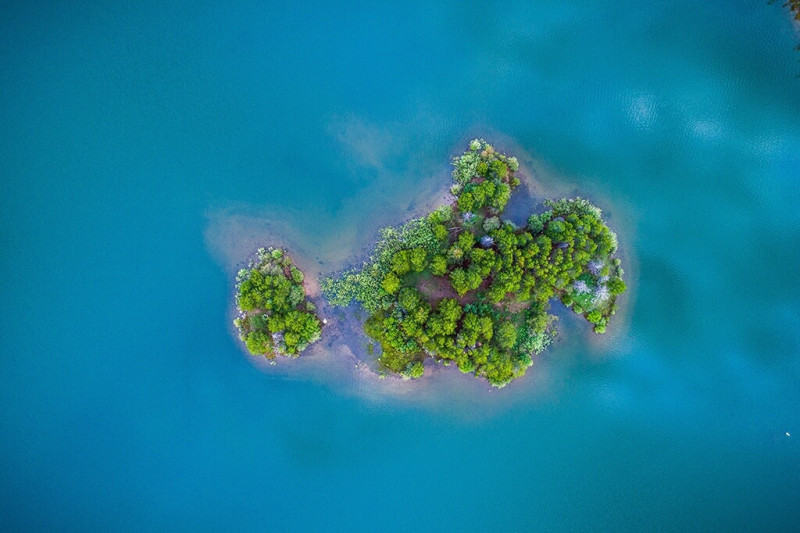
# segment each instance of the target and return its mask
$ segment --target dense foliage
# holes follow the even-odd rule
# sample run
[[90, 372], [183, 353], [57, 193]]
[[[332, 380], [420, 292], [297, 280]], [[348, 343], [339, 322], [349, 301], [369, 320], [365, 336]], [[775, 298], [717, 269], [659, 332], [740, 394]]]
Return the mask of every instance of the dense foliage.
[[237, 276], [237, 293], [236, 300], [240, 315], [233, 321], [248, 350], [255, 355], [264, 355], [269, 358], [279, 355], [296, 357], [310, 344], [320, 338], [321, 324], [314, 312], [314, 305], [306, 299], [303, 287], [303, 274], [292, 262], [288, 255], [281, 249], [261, 248], [246, 269], [240, 270]]
[[513, 190], [521, 182], [513, 175], [519, 166], [516, 159], [499, 153], [483, 140], [474, 140], [465, 154], [454, 159], [454, 203], [398, 228], [385, 228], [372, 256], [358, 269], [347, 271], [338, 277], [323, 280], [323, 290], [333, 305], [346, 305], [355, 299], [371, 313], [364, 330], [382, 346], [380, 362], [385, 369], [413, 378], [424, 374], [423, 360], [429, 356], [446, 364], [455, 363], [461, 371], [485, 377], [492, 385], [501, 386], [524, 374], [533, 357], [547, 347], [555, 333], [552, 316], [547, 313], [550, 298], [556, 297], [592, 323], [596, 332], [604, 333], [609, 317], [615, 313], [615, 298], [625, 290], [619, 259], [612, 258], [618, 246], [615, 234], [604, 223], [599, 209], [581, 198], [546, 201], [547, 211], [530, 216], [527, 226], [520, 229], [500, 217]]

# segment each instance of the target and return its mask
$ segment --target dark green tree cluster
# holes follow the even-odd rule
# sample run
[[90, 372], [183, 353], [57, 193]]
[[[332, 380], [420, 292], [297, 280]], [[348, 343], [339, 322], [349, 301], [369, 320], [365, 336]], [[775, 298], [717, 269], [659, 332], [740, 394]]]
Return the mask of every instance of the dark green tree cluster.
[[417, 378], [424, 373], [423, 361], [429, 357], [446, 364], [455, 363], [461, 371], [483, 377], [496, 387], [524, 374], [535, 356], [548, 346], [554, 334], [553, 317], [547, 314], [550, 298], [557, 297], [593, 324], [595, 332], [604, 333], [609, 317], [615, 313], [615, 298], [625, 290], [619, 260], [613, 257], [617, 247], [616, 236], [603, 221], [600, 210], [582, 198], [546, 202], [547, 211], [530, 216], [526, 227], [520, 228], [499, 217], [519, 180], [514, 174], [518, 167], [517, 159], [500, 154], [484, 140], [474, 140], [465, 154], [454, 159], [454, 205], [441, 207], [427, 217], [411, 221], [399, 229], [385, 229], [374, 253], [361, 269], [348, 271], [339, 277], [323, 280], [323, 290], [334, 305], [345, 305], [356, 299], [371, 313], [364, 330], [381, 344], [382, 352], [379, 361], [386, 370]]
[[295, 266], [284, 250], [270, 248], [258, 250], [255, 260], [251, 261], [247, 268], [240, 270], [237, 276], [237, 294], [236, 299], [239, 315], [234, 321], [241, 338], [250, 352], [255, 355], [263, 355], [270, 358], [280, 355], [296, 357], [310, 344], [319, 339], [321, 334], [321, 324], [314, 311], [314, 305], [306, 299], [303, 287], [303, 273]]

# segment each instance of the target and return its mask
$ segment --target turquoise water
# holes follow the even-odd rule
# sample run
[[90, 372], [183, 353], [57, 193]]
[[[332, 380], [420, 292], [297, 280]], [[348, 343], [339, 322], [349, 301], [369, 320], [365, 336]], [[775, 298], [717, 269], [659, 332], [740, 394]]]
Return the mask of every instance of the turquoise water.
[[[0, 514], [4, 530], [178, 529], [341, 530], [797, 530], [800, 514], [800, 210], [800, 58], [797, 34], [781, 6], [755, 1], [714, 2], [404, 3], [390, 8], [364, 4], [148, 3], [6, 3], [0, 11], [0, 210], [0, 277], [2, 352], [0, 372]], [[432, 198], [447, 180], [448, 160], [478, 134], [519, 155], [536, 194], [580, 192], [602, 205], [620, 236], [632, 291], [612, 337], [597, 343], [575, 320], [562, 319], [562, 340], [536, 362], [528, 377], [501, 391], [490, 391], [470, 379], [443, 372], [405, 391], [401, 384], [364, 378], [324, 346], [306, 362], [262, 368], [244, 356], [230, 330], [231, 269], [261, 240], [285, 239], [320, 270], [332, 269], [368, 241], [380, 223], [400, 221]]]

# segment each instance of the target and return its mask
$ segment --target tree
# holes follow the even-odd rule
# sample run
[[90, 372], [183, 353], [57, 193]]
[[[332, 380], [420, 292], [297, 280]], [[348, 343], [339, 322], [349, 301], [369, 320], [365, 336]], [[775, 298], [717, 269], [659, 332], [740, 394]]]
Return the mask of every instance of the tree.
[[431, 261], [430, 268], [432, 274], [436, 276], [441, 276], [445, 274], [447, 270], [447, 261], [445, 257], [441, 255], [435, 255]]
[[463, 347], [470, 347], [477, 344], [480, 331], [479, 317], [474, 313], [468, 312], [464, 314], [461, 328], [456, 339], [456, 345]]
[[268, 323], [268, 327], [269, 331], [273, 333], [277, 333], [282, 331], [286, 328], [284, 315], [275, 314], [269, 317]]
[[484, 230], [488, 233], [499, 228], [501, 225], [501, 220], [497, 217], [490, 217], [485, 220], [483, 226]]
[[542, 231], [544, 227], [544, 221], [537, 215], [531, 215], [528, 219], [528, 227], [534, 235]]
[[409, 260], [409, 255], [407, 250], [397, 251], [392, 257], [391, 262], [391, 268], [397, 275], [401, 277], [407, 274], [411, 270], [411, 266]]
[[463, 231], [458, 237], [456, 242], [458, 246], [464, 253], [468, 253], [474, 246], [476, 238], [472, 232], [468, 231]]
[[609, 280], [607, 284], [609, 290], [611, 294], [615, 296], [621, 294], [626, 290], [626, 286], [622, 279], [616, 277]]
[[498, 346], [504, 349], [510, 349], [515, 345], [517, 338], [517, 330], [514, 324], [508, 321], [506, 321], [499, 325], [495, 338]]
[[423, 376], [424, 372], [424, 368], [423, 363], [419, 361], [415, 361], [409, 365], [407, 372], [408, 372], [408, 376], [412, 379], [417, 379]]
[[491, 206], [498, 212], [502, 212], [504, 210], [507, 203], [510, 198], [511, 192], [510, 186], [504, 183], [502, 183], [497, 186], [496, 192], [493, 198]]
[[594, 310], [587, 313], [586, 317], [588, 321], [595, 325], [600, 324], [603, 320], [603, 318], [600, 312], [596, 310]]
[[421, 247], [417, 247], [412, 249], [408, 251], [408, 260], [410, 268], [415, 272], [419, 272], [423, 271], [426, 265], [426, 253], [425, 249]]
[[271, 344], [271, 337], [262, 331], [253, 331], [246, 336], [245, 343], [247, 348], [250, 353], [254, 355], [263, 355], [270, 352]]
[[387, 293], [391, 295], [396, 293], [400, 286], [400, 280], [393, 272], [389, 272], [384, 278], [382, 282], [382, 286]]
[[502, 161], [496, 158], [490, 165], [490, 173], [495, 177], [499, 179], [505, 178], [508, 172], [508, 166]]
[[466, 354], [462, 354], [462, 357], [458, 358], [457, 364], [458, 368], [461, 372], [466, 374], [474, 372], [476, 370], [476, 366], [473, 360], [469, 358]]
[[459, 264], [462, 260], [464, 256], [464, 252], [455, 242], [450, 248], [447, 253], [447, 259], [449, 263], [454, 264]]
[[451, 205], [443, 205], [439, 207], [428, 216], [428, 222], [431, 224], [443, 224], [448, 222], [452, 220], [453, 216], [453, 211]]
[[462, 212], [470, 212], [473, 210], [475, 203], [473, 195], [469, 192], [463, 192], [459, 197], [457, 202], [459, 210]]
[[477, 289], [482, 283], [483, 279], [480, 273], [479, 266], [474, 263], [467, 269], [465, 282], [468, 291]]
[[399, 291], [398, 298], [398, 304], [407, 311], [413, 311], [419, 304], [421, 300], [421, 294], [416, 289], [409, 287], [405, 287]]
[[299, 284], [303, 282], [304, 278], [303, 272], [299, 270], [299, 269], [292, 265], [290, 269], [291, 275], [294, 282], [294, 283]]
[[561, 220], [552, 220], [548, 225], [547, 230], [547, 234], [551, 239], [556, 240], [560, 240], [565, 230], [565, 223]]
[[439, 303], [437, 307], [437, 312], [442, 320], [442, 332], [446, 335], [452, 335], [455, 331], [459, 320], [463, 314], [463, 310], [456, 300], [451, 298], [444, 298]]
[[438, 241], [446, 241], [448, 236], [448, 232], [445, 225], [440, 223], [432, 225], [432, 228], [434, 235]]
[[461, 268], [457, 268], [450, 272], [450, 281], [453, 288], [460, 296], [464, 296], [469, 290], [469, 286], [467, 276], [465, 270]]

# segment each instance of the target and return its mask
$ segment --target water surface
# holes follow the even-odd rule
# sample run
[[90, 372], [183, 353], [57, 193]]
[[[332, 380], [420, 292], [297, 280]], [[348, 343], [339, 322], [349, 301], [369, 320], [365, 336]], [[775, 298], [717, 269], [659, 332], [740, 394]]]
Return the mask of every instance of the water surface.
[[[415, 3], [380, 8], [370, 3], [274, 5], [257, 3], [7, 4], [0, 12], [0, 169], [2, 337], [0, 372], [0, 511], [5, 529], [495, 530], [796, 529], [800, 491], [800, 291], [795, 274], [800, 266], [800, 69], [797, 32], [780, 6], [745, 0], [718, 5], [706, 2]], [[402, 390], [393, 382], [358, 378], [356, 369], [323, 350], [305, 363], [262, 368], [246, 357], [230, 333], [231, 268], [263, 240], [282, 239], [321, 269], [336, 268], [362, 249], [381, 224], [399, 222], [437, 197], [448, 178], [448, 160], [478, 135], [519, 156], [534, 199], [549, 194], [585, 194], [602, 206], [623, 243], [632, 293], [611, 339], [597, 342], [577, 320], [562, 319], [562, 340], [534, 364], [529, 376], [498, 392], [452, 372]]]

